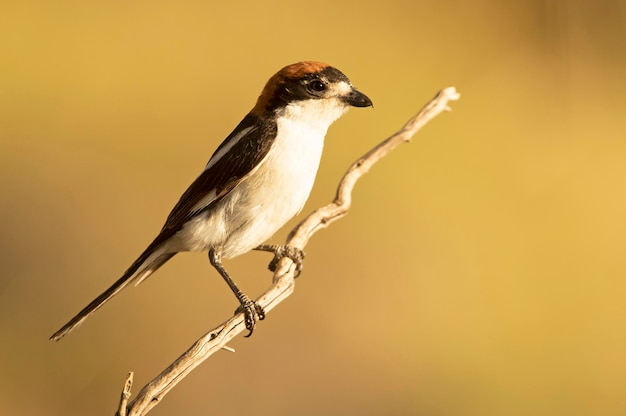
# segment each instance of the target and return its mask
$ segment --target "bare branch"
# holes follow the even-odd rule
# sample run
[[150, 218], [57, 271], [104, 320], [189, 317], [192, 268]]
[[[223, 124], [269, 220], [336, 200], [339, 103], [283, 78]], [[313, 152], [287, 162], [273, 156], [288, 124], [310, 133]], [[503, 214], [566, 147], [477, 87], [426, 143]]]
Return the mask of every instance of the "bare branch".
[[[414, 134], [433, 118], [442, 112], [449, 110], [448, 101], [457, 100], [460, 96], [452, 86], [441, 91], [397, 132], [376, 146], [352, 164], [340, 182], [334, 201], [326, 206], [318, 209], [303, 220], [288, 236], [286, 244], [303, 249], [313, 234], [346, 214], [351, 204], [351, 193], [358, 179], [362, 176], [378, 161], [401, 144], [409, 141]], [[245, 330], [244, 315], [239, 313], [201, 337], [184, 353], [160, 374], [143, 388], [129, 406], [126, 408], [132, 382], [132, 371], [125, 385], [118, 415], [123, 416], [133, 416], [144, 415], [157, 405], [170, 390], [196, 367], [217, 351], [223, 349], [230, 350], [226, 343]], [[285, 257], [277, 265], [271, 287], [256, 300], [267, 313], [291, 294], [294, 289], [294, 278], [295, 266], [289, 258]]]

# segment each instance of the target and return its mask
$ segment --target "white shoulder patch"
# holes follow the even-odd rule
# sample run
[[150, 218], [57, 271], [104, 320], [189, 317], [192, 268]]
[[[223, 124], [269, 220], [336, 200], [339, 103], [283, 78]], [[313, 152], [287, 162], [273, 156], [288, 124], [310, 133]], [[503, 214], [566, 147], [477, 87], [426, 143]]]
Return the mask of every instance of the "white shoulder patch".
[[250, 126], [245, 128], [228, 140], [220, 150], [213, 155], [206, 165], [204, 170], [208, 169], [220, 160], [225, 155], [244, 137], [256, 128], [256, 126]]

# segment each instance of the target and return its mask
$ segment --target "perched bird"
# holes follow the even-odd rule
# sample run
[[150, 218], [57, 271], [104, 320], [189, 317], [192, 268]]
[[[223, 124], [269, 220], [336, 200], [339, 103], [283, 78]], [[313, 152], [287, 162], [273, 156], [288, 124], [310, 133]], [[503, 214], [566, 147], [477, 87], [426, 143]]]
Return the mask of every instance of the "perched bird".
[[299, 263], [303, 254], [291, 246], [259, 246], [303, 208], [312, 188], [321, 157], [325, 135], [330, 125], [351, 107], [367, 107], [372, 105], [371, 99], [353, 87], [349, 79], [336, 68], [320, 62], [305, 61], [286, 66], [270, 78], [253, 108], [215, 151], [203, 171], [184, 193], [169, 215], [162, 229], [155, 239], [121, 277], [66, 324], [51, 336], [51, 340], [59, 340], [79, 325], [89, 316], [130, 283], [139, 284], [177, 253], [185, 251], [208, 251], [210, 261], [231, 288], [238, 300], [245, 315], [246, 328], [252, 333], [257, 320], [265, 318], [263, 309], [241, 291], [222, 265], [222, 259], [232, 258], [254, 249], [271, 250], [278, 256], [289, 256]]

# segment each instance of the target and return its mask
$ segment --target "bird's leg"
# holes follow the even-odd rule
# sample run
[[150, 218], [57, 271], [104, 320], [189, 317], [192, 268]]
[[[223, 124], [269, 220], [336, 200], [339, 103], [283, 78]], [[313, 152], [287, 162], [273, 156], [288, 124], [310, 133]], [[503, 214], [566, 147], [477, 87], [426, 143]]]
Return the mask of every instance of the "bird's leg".
[[235, 295], [240, 303], [240, 306], [235, 313], [243, 312], [245, 317], [245, 324], [249, 332], [246, 337], [252, 335], [257, 320], [263, 320], [265, 317], [265, 313], [262, 307], [252, 300], [240, 290], [234, 281], [229, 275], [221, 263], [221, 252], [211, 248], [209, 251], [209, 259], [214, 268], [216, 269], [229, 286], [232, 291]]
[[282, 258], [287, 257], [293, 261], [296, 267], [295, 277], [299, 276], [303, 267], [303, 261], [305, 254], [302, 250], [294, 246], [286, 245], [259, 245], [253, 250], [265, 251], [274, 253], [274, 257], [267, 268], [271, 271], [274, 272], [278, 263]]

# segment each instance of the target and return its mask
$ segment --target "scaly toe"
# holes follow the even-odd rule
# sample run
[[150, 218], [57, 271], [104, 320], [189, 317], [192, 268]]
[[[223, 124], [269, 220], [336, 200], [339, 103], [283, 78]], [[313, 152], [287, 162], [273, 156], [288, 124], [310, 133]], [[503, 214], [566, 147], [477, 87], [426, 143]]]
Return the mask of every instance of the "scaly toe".
[[265, 317], [265, 312], [263, 308], [254, 301], [249, 299], [245, 299], [235, 312], [236, 314], [243, 312], [245, 325], [249, 332], [245, 337], [250, 337], [255, 329], [256, 323], [259, 320], [263, 320]]
[[275, 272], [278, 263], [282, 258], [287, 257], [291, 259], [294, 263], [296, 267], [295, 277], [298, 277], [300, 275], [303, 268], [303, 261], [305, 254], [302, 250], [294, 246], [282, 245], [276, 246], [271, 246], [275, 255], [268, 267], [270, 271]]

